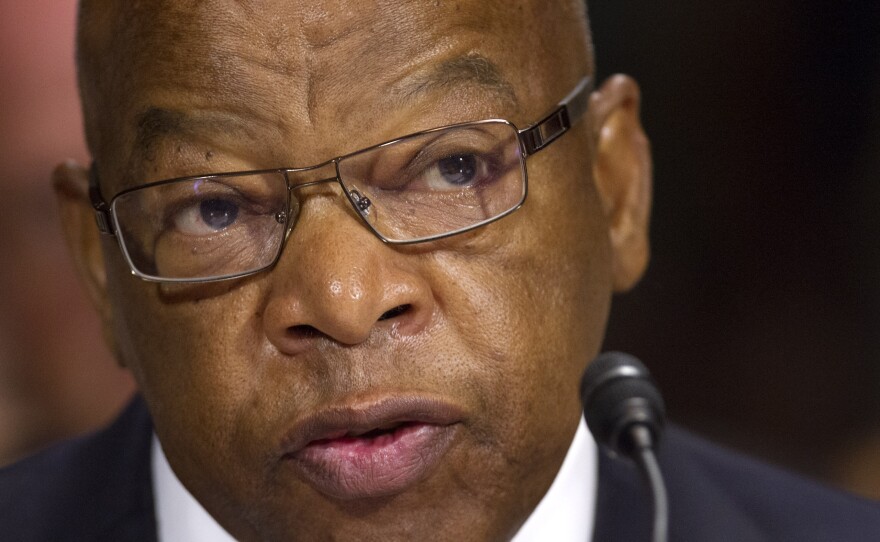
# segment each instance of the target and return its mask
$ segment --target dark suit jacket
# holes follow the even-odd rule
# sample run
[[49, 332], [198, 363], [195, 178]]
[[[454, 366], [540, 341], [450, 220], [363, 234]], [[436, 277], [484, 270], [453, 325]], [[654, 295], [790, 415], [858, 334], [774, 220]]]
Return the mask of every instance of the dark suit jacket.
[[[880, 505], [826, 489], [815, 484], [720, 449], [675, 428], [668, 429], [659, 454], [670, 496], [670, 541], [718, 542], [847, 542], [880, 541]], [[150, 464], [151, 421], [142, 400], [136, 399], [113, 425], [98, 433], [63, 444], [0, 471], [0, 540], [21, 541], [152, 541], [156, 539]], [[636, 469], [626, 462], [609, 459], [602, 454], [600, 459], [599, 484], [594, 542], [636, 542], [650, 540], [650, 501]]]

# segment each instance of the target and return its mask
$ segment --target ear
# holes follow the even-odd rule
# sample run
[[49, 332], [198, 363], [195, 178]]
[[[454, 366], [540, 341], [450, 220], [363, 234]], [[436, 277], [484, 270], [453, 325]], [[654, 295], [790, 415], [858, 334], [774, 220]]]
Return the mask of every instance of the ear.
[[649, 143], [640, 121], [640, 91], [634, 80], [621, 74], [611, 78], [591, 96], [590, 108], [596, 145], [593, 173], [608, 225], [612, 252], [613, 287], [616, 292], [626, 291], [636, 284], [646, 269], [650, 253], [648, 235], [652, 185], [652, 165]]
[[95, 216], [88, 194], [88, 170], [72, 161], [58, 165], [53, 172], [52, 182], [59, 206], [62, 229], [77, 272], [86, 289], [88, 296], [100, 315], [105, 342], [114, 351], [114, 342], [112, 338], [111, 311], [107, 293], [105, 264], [101, 244], [101, 235], [95, 222]]

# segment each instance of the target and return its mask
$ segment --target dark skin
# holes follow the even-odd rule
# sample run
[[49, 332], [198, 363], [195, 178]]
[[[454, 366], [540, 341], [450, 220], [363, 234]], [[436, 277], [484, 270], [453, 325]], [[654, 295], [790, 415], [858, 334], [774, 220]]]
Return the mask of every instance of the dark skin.
[[[85, 191], [86, 169], [60, 165], [55, 178], [68, 240], [119, 361], [131, 369], [148, 404], [165, 453], [180, 480], [229, 532], [241, 540], [503, 540], [514, 534], [543, 496], [560, 466], [580, 418], [577, 384], [582, 371], [600, 347], [612, 293], [632, 287], [646, 267], [650, 177], [648, 146], [638, 120], [639, 90], [631, 80], [619, 75], [592, 94], [588, 116], [548, 150], [529, 159], [530, 192], [524, 208], [492, 225], [446, 240], [406, 247], [386, 246], [362, 225], [332, 185], [317, 186], [305, 194], [302, 213], [275, 268], [249, 278], [205, 285], [169, 287], [133, 278], [114, 240], [97, 235]], [[312, 164], [407, 133], [460, 121], [499, 117], [524, 126], [540, 118], [592, 69], [583, 20], [576, 1], [550, 9], [540, 2], [324, 2], [198, 2], [87, 3], [81, 27], [80, 63], [88, 136], [108, 198], [125, 187], [190, 174]], [[280, 444], [291, 427], [311, 413], [334, 407], [364, 408], [390, 397], [418, 397], [445, 402], [458, 412], [451, 443], [438, 465], [412, 485], [386, 496], [342, 500], [320, 492], [289, 467]], [[144, 112], [156, 108], [182, 115], [144, 129]]]

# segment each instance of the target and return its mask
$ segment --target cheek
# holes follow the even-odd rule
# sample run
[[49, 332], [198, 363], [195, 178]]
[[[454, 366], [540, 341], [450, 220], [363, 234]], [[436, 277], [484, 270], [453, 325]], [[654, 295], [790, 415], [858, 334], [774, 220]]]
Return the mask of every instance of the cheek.
[[578, 387], [582, 371], [599, 350], [610, 305], [610, 264], [608, 244], [598, 203], [584, 190], [577, 203], [553, 194], [534, 194], [522, 209], [471, 240], [462, 250], [449, 250], [435, 255], [435, 274], [432, 281], [445, 324], [473, 357], [470, 365], [461, 369], [461, 378], [476, 386], [487, 408], [496, 416], [522, 428], [522, 439], [548, 434], [545, 429], [572, 423], [572, 418], [580, 415]]
[[256, 313], [257, 296], [254, 288], [241, 287], [224, 294], [197, 298], [174, 298], [161, 286], [126, 277], [117, 282], [114, 298], [127, 300], [114, 308], [114, 328], [118, 348], [126, 364], [131, 368], [150, 407], [157, 431], [163, 436], [163, 443], [172, 446], [178, 435], [198, 436], [192, 440], [207, 444], [221, 445], [230, 438], [229, 433], [239, 413], [257, 393], [260, 378], [258, 354], [261, 346], [252, 316]]

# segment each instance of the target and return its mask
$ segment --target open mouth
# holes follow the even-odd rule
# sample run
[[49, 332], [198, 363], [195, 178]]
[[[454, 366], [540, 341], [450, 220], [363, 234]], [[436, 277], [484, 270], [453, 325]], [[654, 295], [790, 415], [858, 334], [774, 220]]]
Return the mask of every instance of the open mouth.
[[429, 476], [450, 446], [461, 418], [457, 410], [447, 405], [419, 399], [390, 399], [364, 408], [346, 408], [324, 411], [309, 418], [295, 428], [287, 438], [285, 458], [301, 478], [318, 491], [330, 497], [345, 500], [386, 496], [404, 491]]
[[410, 421], [406, 422], [393, 423], [366, 431], [348, 431], [343, 435], [338, 437], [318, 439], [309, 443], [308, 446], [331, 446], [335, 444], [342, 445], [347, 445], [361, 442], [366, 444], [377, 445], [384, 445], [393, 442], [400, 432], [408, 428], [418, 425], [418, 422]]

